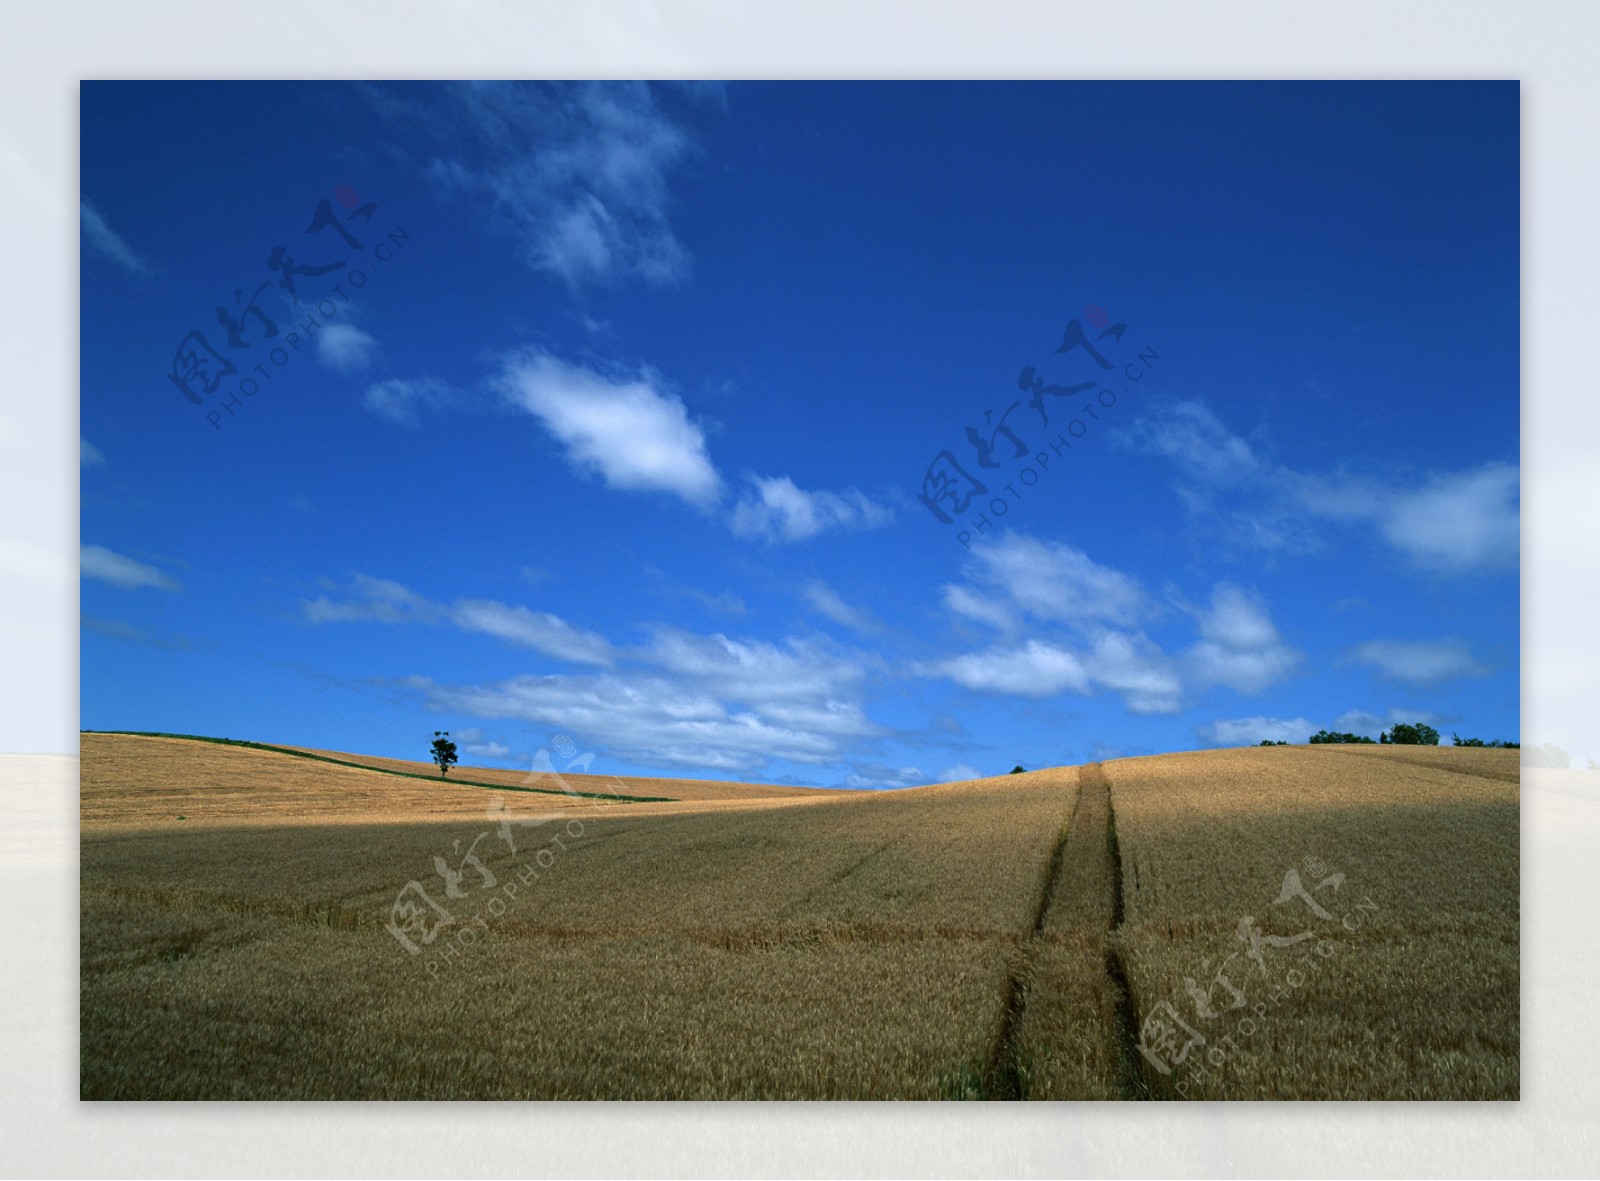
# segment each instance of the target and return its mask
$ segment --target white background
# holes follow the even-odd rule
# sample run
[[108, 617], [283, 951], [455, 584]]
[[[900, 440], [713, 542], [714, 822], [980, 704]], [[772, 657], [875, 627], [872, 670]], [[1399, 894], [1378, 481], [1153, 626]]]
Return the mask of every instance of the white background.
[[77, 82], [83, 78], [542, 77], [1519, 78], [1523, 85], [1523, 741], [1594, 751], [1600, 647], [1599, 426], [1596, 380], [1600, 5], [1543, 3], [1312, 3], [888, 4], [856, 0], [777, 6], [724, 3], [397, 3], [282, 0], [208, 3], [9, 3], [0, 9], [0, 203], [5, 211], [0, 300], [0, 750], [50, 752], [0, 758], [0, 1171], [15, 1176], [1075, 1176], [1594, 1176], [1600, 1173], [1597, 866], [1600, 850], [1600, 773], [1527, 772], [1523, 781], [1523, 1101], [1514, 1104], [1090, 1105], [512, 1105], [80, 1104], [77, 1099]]

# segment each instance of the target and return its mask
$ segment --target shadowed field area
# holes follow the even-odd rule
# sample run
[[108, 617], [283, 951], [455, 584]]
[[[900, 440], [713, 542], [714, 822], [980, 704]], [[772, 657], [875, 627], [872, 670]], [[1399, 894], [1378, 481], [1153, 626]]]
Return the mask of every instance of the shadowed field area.
[[[463, 768], [441, 783], [389, 773], [425, 771], [419, 764], [315, 751], [358, 767], [185, 739], [82, 735], [81, 1089], [84, 1098], [1516, 1098], [1518, 1085], [1516, 752], [1434, 750], [1428, 760], [1325, 748], [1272, 748], [1124, 760], [886, 793], [830, 792], [724, 783], [567, 776], [567, 785], [603, 798], [468, 786], [460, 778], [527, 788], [527, 774]], [[1278, 901], [1292, 869], [1303, 893]]]

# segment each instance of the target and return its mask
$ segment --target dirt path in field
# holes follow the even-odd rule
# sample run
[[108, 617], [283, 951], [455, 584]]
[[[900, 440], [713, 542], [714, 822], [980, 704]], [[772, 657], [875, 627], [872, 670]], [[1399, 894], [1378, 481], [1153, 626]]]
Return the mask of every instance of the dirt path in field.
[[1152, 1097], [1148, 1086], [1144, 1080], [1138, 1050], [1138, 1020], [1126, 971], [1119, 951], [1109, 936], [1122, 926], [1124, 919], [1124, 905], [1121, 858], [1109, 782], [1100, 763], [1091, 767], [1098, 784], [1097, 791], [1103, 795], [1106, 812], [1106, 834], [1111, 884], [1111, 913], [1105, 948], [1106, 972], [1114, 1000], [1116, 1020], [1110, 1034], [1116, 1069], [1116, 1087], [1123, 1099], [1148, 1099]]
[[1018, 1036], [1027, 1008], [1029, 992], [1041, 948], [1053, 936], [1088, 934], [1103, 948], [1106, 982], [1116, 1019], [1106, 1031], [1115, 1072], [1114, 1089], [1123, 1098], [1149, 1098], [1138, 1066], [1137, 1023], [1123, 966], [1108, 937], [1123, 921], [1121, 866], [1109, 782], [1100, 763], [1080, 767], [1077, 798], [1052, 850], [1030, 933], [1014, 956], [1004, 996], [1001, 1023], [985, 1074], [984, 1097], [992, 1099], [1025, 1099], [1026, 1084]]
[[1015, 1100], [1023, 1097], [1017, 1037], [1026, 1009], [1028, 979], [1031, 975], [1036, 946], [1042, 935], [1052, 902], [1059, 888], [1068, 845], [1076, 826], [1076, 820], [1083, 807], [1082, 769], [1073, 807], [1059, 833], [1051, 853], [1029, 935], [1014, 957], [1004, 990], [1000, 1025], [986, 1068], [982, 1091], [985, 1099]]

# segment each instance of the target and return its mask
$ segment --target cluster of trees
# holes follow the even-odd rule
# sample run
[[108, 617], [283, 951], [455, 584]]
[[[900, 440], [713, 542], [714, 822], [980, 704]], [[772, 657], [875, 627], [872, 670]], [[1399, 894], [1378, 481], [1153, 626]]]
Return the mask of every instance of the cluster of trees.
[[1379, 740], [1380, 744], [1393, 744], [1437, 746], [1439, 742], [1439, 732], [1431, 726], [1420, 723], [1416, 724], [1398, 723], [1388, 731], [1381, 733]]
[[[1308, 739], [1310, 744], [1388, 744], [1437, 746], [1441, 737], [1436, 729], [1424, 723], [1398, 723], [1386, 731], [1382, 732], [1376, 742], [1368, 736], [1351, 733], [1320, 730]], [[1520, 743], [1506, 740], [1484, 740], [1477, 738], [1462, 738], [1457, 734], [1451, 733], [1455, 746], [1490, 748], [1519, 749]], [[1262, 740], [1260, 746], [1288, 745], [1284, 741]]]
[[1309, 737], [1310, 744], [1373, 744], [1374, 740], [1368, 736], [1345, 732], [1334, 732], [1324, 729]]

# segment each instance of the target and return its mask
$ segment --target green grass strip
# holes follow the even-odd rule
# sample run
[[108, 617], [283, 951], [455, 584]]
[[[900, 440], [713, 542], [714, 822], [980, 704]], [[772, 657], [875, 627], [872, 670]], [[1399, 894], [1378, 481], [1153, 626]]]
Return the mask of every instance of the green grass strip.
[[493, 790], [572, 796], [628, 802], [679, 802], [672, 797], [650, 797], [596, 792], [564, 791], [454, 779], [376, 767], [299, 750], [249, 741], [196, 735], [156, 732], [83, 730], [79, 733], [168, 738], [233, 746], [265, 751], [378, 773], [433, 782], [447, 782]]

